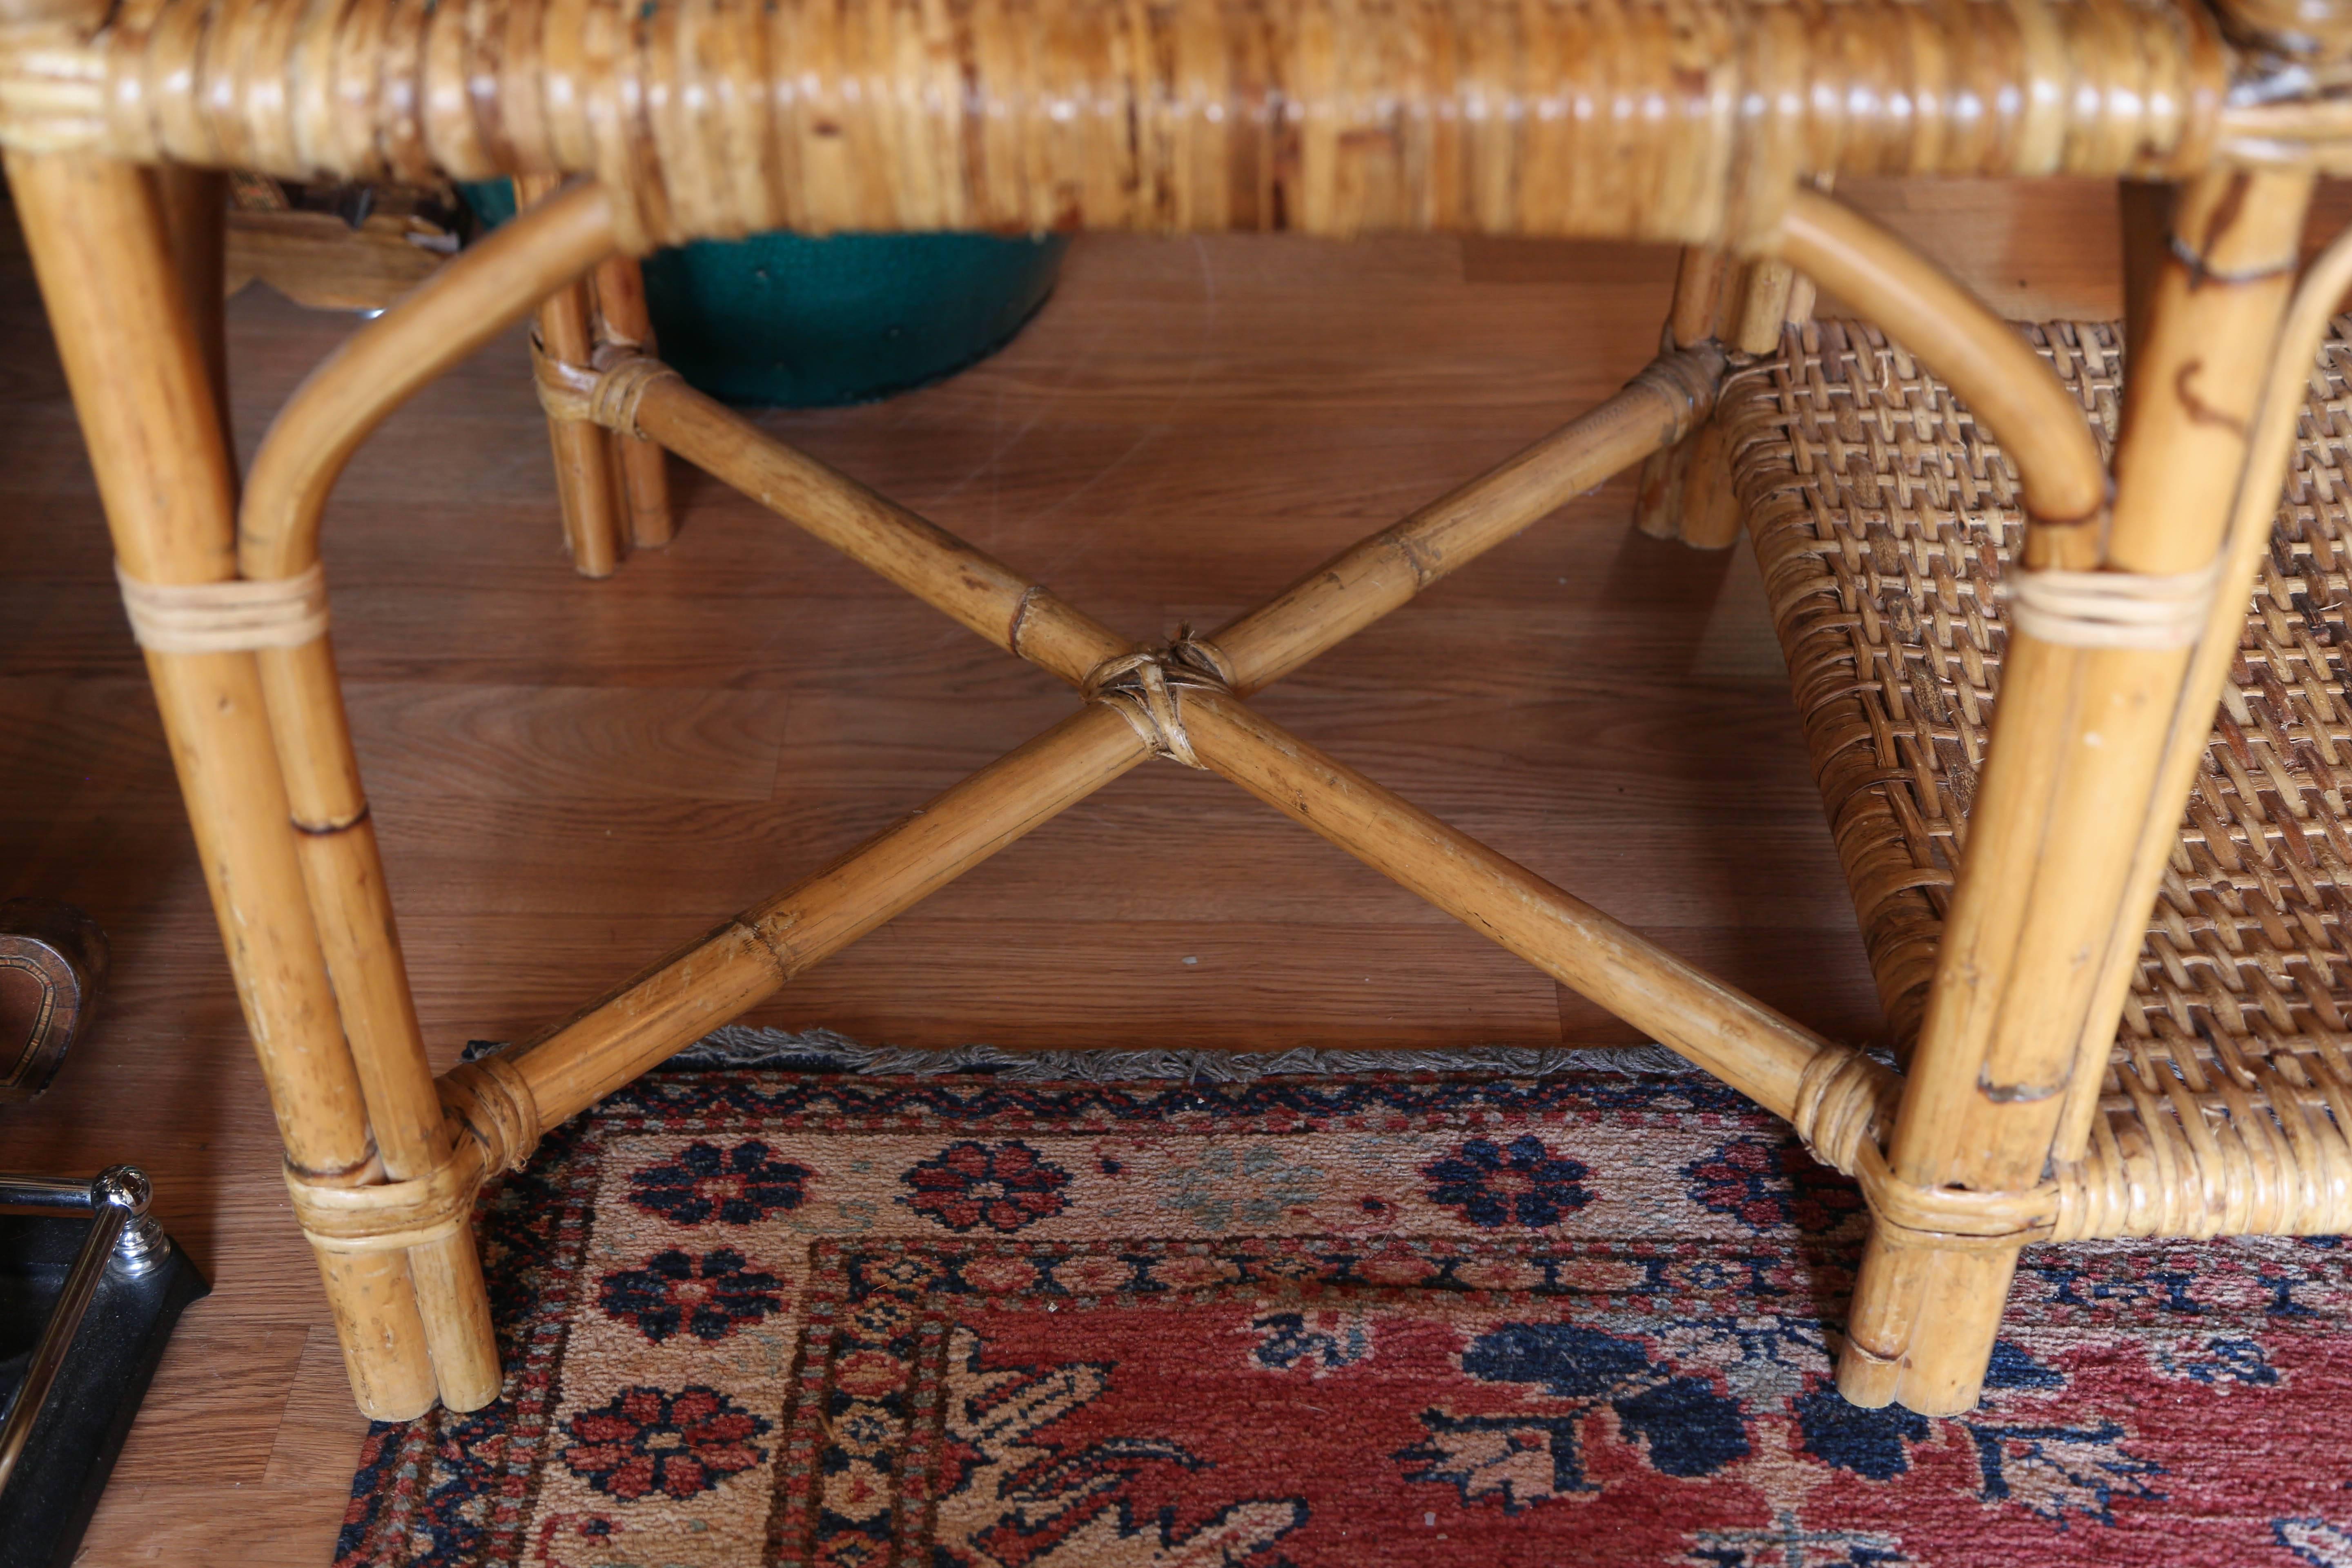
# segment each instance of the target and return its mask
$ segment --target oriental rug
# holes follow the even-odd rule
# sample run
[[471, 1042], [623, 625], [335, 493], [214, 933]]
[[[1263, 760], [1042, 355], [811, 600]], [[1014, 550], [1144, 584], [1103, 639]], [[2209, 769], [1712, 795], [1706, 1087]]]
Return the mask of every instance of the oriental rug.
[[1810, 1162], [1780, 1124], [1696, 1073], [1263, 1073], [1214, 1081], [1003, 1072], [1002, 1062], [929, 1077], [732, 1067], [655, 1073], [562, 1129], [485, 1199], [481, 1230], [509, 1383], [495, 1406], [372, 1428], [355, 1481], [338, 1563], [620, 1568], [750, 1564], [924, 1568], [1364, 1568], [1382, 1564], [1675, 1564], [1703, 1568], [2092, 1563], [2352, 1564], [2352, 1279], [2335, 1238], [2077, 1247], [2027, 1253], [1982, 1407], [1956, 1420], [1847, 1405], [1830, 1382], [1863, 1219], [1852, 1184]]

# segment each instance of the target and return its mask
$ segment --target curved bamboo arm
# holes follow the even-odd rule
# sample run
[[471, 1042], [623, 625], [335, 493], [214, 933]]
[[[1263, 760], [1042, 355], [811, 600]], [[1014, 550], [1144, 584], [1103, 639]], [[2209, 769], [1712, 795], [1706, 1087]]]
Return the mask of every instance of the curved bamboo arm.
[[[281, 411], [255, 460], [238, 524], [237, 556], [242, 575], [254, 581], [294, 577], [317, 564], [320, 520], [328, 496], [352, 454], [399, 404], [614, 249], [613, 204], [592, 184], [555, 195], [443, 269], [399, 307], [352, 338], [312, 373]], [[435, 1181], [453, 1153], [415, 1012], [376, 839], [352, 750], [330, 638], [323, 635], [297, 647], [263, 648], [254, 656], [300, 865], [343, 1032], [351, 1044], [384, 1177], [394, 1183]], [[407, 1254], [438, 1392], [451, 1409], [475, 1409], [498, 1396], [499, 1371], [479, 1268], [469, 1236], [459, 1233], [421, 1238]]]
[[319, 522], [329, 493], [352, 452], [397, 407], [430, 382], [491, 340], [552, 290], [582, 275], [616, 250], [614, 206], [604, 189], [590, 183], [571, 188], [530, 209], [442, 268], [406, 300], [345, 342], [306, 378], [276, 418], [253, 464], [239, 523], [238, 557], [241, 574], [251, 580], [292, 576], [317, 563]]
[[2036, 523], [2063, 526], [2092, 521], [2107, 501], [2108, 476], [2082, 410], [2035, 352], [1966, 288], [1880, 226], [1826, 195], [1801, 189], [1792, 202], [1779, 237], [1778, 254], [1821, 285], [1834, 290], [1928, 364], [1953, 387], [2015, 462], [2022, 479], [2024, 510]]

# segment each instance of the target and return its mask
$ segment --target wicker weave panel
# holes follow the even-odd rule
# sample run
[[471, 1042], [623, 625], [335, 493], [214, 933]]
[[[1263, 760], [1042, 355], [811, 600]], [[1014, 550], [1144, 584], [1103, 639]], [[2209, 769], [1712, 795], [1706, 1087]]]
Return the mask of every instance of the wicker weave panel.
[[[1995, 585], [2024, 531], [2012, 467], [1945, 387], [1871, 328], [1824, 321], [1788, 334], [1781, 355], [1739, 374], [1724, 402], [1732, 455], [1813, 760], [1895, 1040], [1906, 1048], [1918, 1027], [1999, 683], [2005, 633]], [[2226, 1133], [2228, 1165], [2248, 1157], [2275, 1172], [2304, 1163], [2286, 1147], [2313, 1119], [2344, 1124], [2352, 962], [2346, 937], [2352, 841], [2344, 823], [2352, 769], [2352, 705], [2347, 705], [2347, 601], [2352, 595], [2351, 341], [2339, 320], [2315, 372], [2293, 470], [2212, 738], [2158, 901], [2110, 1069], [2100, 1137], [2128, 1156], [2148, 1132]], [[2108, 325], [2063, 323], [2027, 329], [2111, 447], [2120, 414], [2120, 334]]]
[[78, 17], [85, 0], [0, 0], [0, 145], [226, 166], [296, 178], [484, 178], [505, 173], [593, 174], [609, 189], [634, 246], [772, 229], [1295, 229], [1334, 236], [1392, 228], [1763, 244], [1803, 174], [2181, 174], [2208, 163], [2231, 70], [2210, 11], [2195, 0], [122, 0], [104, 28], [8, 26], [10, 11]]

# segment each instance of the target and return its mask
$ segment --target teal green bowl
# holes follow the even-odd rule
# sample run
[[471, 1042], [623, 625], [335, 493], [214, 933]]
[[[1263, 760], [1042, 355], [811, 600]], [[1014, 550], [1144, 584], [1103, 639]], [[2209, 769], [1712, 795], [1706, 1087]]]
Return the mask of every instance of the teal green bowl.
[[[643, 264], [647, 300], [661, 357], [700, 391], [732, 404], [760, 406], [824, 406], [874, 400], [950, 375], [1003, 347], [1043, 304], [1053, 288], [1067, 241], [1059, 237], [1012, 239], [970, 234], [846, 234], [820, 238], [772, 232], [733, 242], [703, 241], [652, 254]], [[495, 226], [515, 212], [508, 181], [461, 185], [464, 198], [487, 226]]]

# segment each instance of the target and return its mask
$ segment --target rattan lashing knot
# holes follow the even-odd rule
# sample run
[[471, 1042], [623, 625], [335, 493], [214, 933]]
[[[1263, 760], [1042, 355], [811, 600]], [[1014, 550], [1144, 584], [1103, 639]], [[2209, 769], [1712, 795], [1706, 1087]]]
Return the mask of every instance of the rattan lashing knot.
[[2219, 554], [2207, 567], [2188, 573], [2158, 574], [2104, 571], [2017, 570], [2002, 579], [1998, 590], [2012, 627], [2042, 642], [2074, 647], [2153, 649], [2187, 647], [2195, 645], [2210, 618], [2225, 560]]
[[1947, 1249], [1997, 1250], [2050, 1238], [2059, 1209], [2059, 1187], [2049, 1181], [2024, 1190], [1987, 1190], [1916, 1184], [1896, 1178], [1875, 1142], [1865, 1142], [1859, 1149], [1855, 1174], [1880, 1232]]
[[538, 1142], [540, 1121], [538, 1107], [527, 1079], [501, 1057], [493, 1055], [457, 1065], [436, 1081], [443, 1107], [479, 1147], [488, 1170], [521, 1170]]
[[593, 366], [562, 361], [547, 353], [536, 331], [530, 339], [534, 384], [543, 409], [551, 419], [590, 423], [642, 439], [648, 438], [636, 423], [637, 408], [646, 388], [657, 380], [679, 378], [679, 373], [656, 358], [636, 353], [616, 344], [599, 350]]
[[1895, 1178], [1881, 1143], [1894, 1121], [1901, 1086], [1894, 1074], [1858, 1052], [1831, 1047], [1816, 1054], [1801, 1079], [1792, 1121], [1801, 1137], [1820, 1159], [1857, 1180], [1878, 1227], [1940, 1247], [1974, 1250], [2006, 1247], [2050, 1237], [2063, 1196], [2058, 1184], [2047, 1183], [2025, 1191], [1986, 1191], [1918, 1184]]
[[1901, 1087], [1891, 1072], [1861, 1053], [1834, 1046], [1817, 1052], [1801, 1075], [1791, 1121], [1800, 1137], [1820, 1160], [1848, 1175], [1857, 1174], [1861, 1148], [1874, 1145], [1892, 1122]]
[[284, 1177], [297, 1218], [308, 1240], [323, 1251], [349, 1254], [404, 1250], [456, 1237], [467, 1227], [485, 1170], [478, 1144], [460, 1139], [453, 1155], [425, 1176], [401, 1181], [368, 1181], [363, 1178], [380, 1172], [380, 1163], [372, 1160], [364, 1172], [322, 1176], [286, 1164]]
[[546, 416], [552, 420], [574, 422], [593, 419], [593, 402], [600, 376], [595, 367], [564, 361], [547, 353], [541, 334], [535, 328], [530, 334], [529, 342], [535, 389]]
[[325, 635], [329, 617], [323, 565], [320, 563], [289, 578], [173, 584], [148, 583], [131, 576], [118, 562], [116, 573], [125, 609], [137, 643], [152, 651], [173, 654], [241, 652], [299, 647]]
[[1206, 767], [1195, 755], [1183, 724], [1181, 693], [1187, 689], [1210, 690], [1230, 695], [1234, 679], [1231, 664], [1214, 645], [1197, 637], [1187, 626], [1171, 643], [1106, 660], [1089, 674], [1082, 690], [1087, 700], [1114, 707], [1157, 755], [1198, 770]]
[[637, 411], [644, 395], [656, 381], [682, 378], [681, 374], [656, 358], [608, 347], [597, 352], [598, 374], [589, 402], [587, 416], [603, 427], [641, 439], [650, 439], [637, 423]]
[[1686, 437], [1712, 414], [1729, 363], [1721, 345], [1709, 340], [1683, 348], [1668, 348], [1626, 383], [1627, 387], [1643, 386], [1655, 391], [1675, 406], [1675, 418], [1668, 444]]

